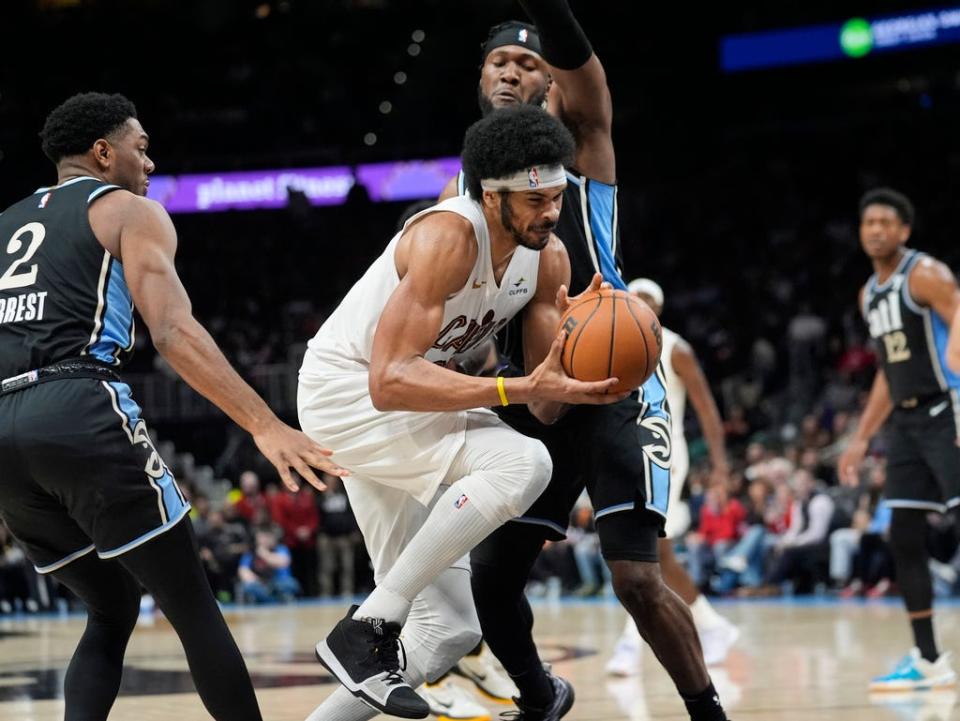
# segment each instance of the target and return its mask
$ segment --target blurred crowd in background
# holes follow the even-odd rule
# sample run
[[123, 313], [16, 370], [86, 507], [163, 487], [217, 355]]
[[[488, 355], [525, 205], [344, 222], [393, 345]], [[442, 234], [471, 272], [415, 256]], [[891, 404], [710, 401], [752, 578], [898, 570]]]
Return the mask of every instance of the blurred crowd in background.
[[[624, 277], [653, 277], [666, 291], [662, 323], [688, 339], [703, 367], [723, 416], [732, 471], [728, 479], [712, 476], [695, 418], [686, 417], [693, 464], [684, 498], [692, 524], [677, 548], [698, 584], [710, 595], [825, 593], [878, 596], [897, 592], [885, 538], [890, 513], [880, 501], [885, 474], [883, 438], [875, 440], [858, 487], [840, 487], [834, 464], [859, 415], [876, 365], [855, 300], [871, 269], [858, 244], [857, 200], [867, 189], [888, 184], [910, 195], [918, 211], [911, 245], [960, 268], [958, 215], [960, 62], [950, 46], [841, 63], [723, 75], [716, 64], [719, 35], [837, 19], [861, 9], [856, 3], [753, 3], [704, 9], [703, 23], [693, 22], [686, 6], [645, 7], [642, 22], [620, 23], [617, 4], [572, 3], [605, 66], [614, 99]], [[35, 137], [47, 112], [74, 91], [122, 91], [136, 102], [161, 173], [210, 172], [456, 156], [465, 127], [479, 116], [475, 98], [480, 44], [490, 24], [521, 14], [515, 2], [464, 3], [351, 0], [239, 2], [203, 0], [175, 10], [157, 0], [122, 5], [81, 0], [16, 0], [4, 6], [9, 22], [43, 37], [49, 47], [70, 47], [73, 37], [137, 27], [144, 63], [82, 63], [82, 77], [66, 72], [59, 53], [34, 54], [28, 74], [12, 43], [0, 47], [0, 208], [52, 179]], [[365, 592], [373, 581], [343, 487], [332, 479], [327, 492], [287, 493], [244, 433], [180, 382], [157, 355], [141, 325], [128, 377], [163, 456], [194, 501], [193, 515], [211, 582], [222, 600], [249, 603]], [[373, 203], [358, 186], [342, 206], [319, 208], [294, 195], [284, 210], [174, 215], [180, 241], [177, 265], [198, 316], [240, 371], [286, 419], [295, 422], [295, 380], [306, 342], [394, 233], [405, 203]], [[567, 541], [550, 545], [535, 570], [531, 594], [594, 596], [608, 592], [586, 498], [573, 514]], [[0, 613], [55, 607], [71, 601], [29, 569], [21, 552], [0, 526]], [[936, 517], [930, 539], [937, 592], [955, 592], [959, 562], [941, 551], [950, 533]], [[877, 1], [875, 12], [904, 10], [912, 3]]]

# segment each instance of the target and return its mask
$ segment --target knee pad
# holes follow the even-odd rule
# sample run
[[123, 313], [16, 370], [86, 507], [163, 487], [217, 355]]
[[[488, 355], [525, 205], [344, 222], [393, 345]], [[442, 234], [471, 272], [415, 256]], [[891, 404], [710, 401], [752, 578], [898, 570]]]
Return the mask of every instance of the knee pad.
[[511, 478], [504, 480], [506, 503], [505, 521], [523, 514], [545, 490], [552, 476], [553, 462], [544, 444], [538, 440], [522, 436], [522, 441], [515, 450], [516, 459], [509, 469]]
[[521, 450], [523, 468], [521, 474], [522, 482], [518, 493], [514, 495], [510, 518], [521, 515], [528, 510], [533, 503], [544, 491], [552, 478], [553, 466], [552, 459], [546, 447], [541, 441], [525, 437]]
[[489, 520], [501, 524], [524, 513], [542, 493], [550, 481], [553, 465], [549, 453], [543, 443], [534, 439], [518, 435], [515, 446], [503, 451], [495, 466], [476, 471], [459, 481], [466, 494], [477, 501], [478, 507]]

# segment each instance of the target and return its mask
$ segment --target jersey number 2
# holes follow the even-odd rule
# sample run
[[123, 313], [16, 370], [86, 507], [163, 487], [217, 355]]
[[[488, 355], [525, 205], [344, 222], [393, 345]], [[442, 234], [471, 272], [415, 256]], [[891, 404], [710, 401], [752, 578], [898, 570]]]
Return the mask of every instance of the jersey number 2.
[[25, 236], [30, 235], [30, 241], [23, 256], [15, 260], [3, 274], [0, 278], [0, 290], [5, 290], [30, 286], [36, 282], [38, 273], [38, 267], [35, 263], [28, 269], [17, 273], [18, 269], [29, 261], [37, 251], [45, 238], [45, 228], [40, 222], [31, 222], [18, 229], [13, 235], [6, 246], [6, 253], [10, 255], [19, 253], [23, 249]]

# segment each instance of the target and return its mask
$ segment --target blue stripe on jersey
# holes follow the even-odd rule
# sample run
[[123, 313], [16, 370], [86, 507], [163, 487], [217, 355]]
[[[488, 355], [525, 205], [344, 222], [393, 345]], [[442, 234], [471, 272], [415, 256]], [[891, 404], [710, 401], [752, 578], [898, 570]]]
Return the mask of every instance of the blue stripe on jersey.
[[[164, 510], [162, 521], [164, 525], [175, 521], [182, 517], [184, 509], [190, 507], [182, 495], [173, 476], [158, 453], [158, 459], [164, 470], [163, 475], [159, 478], [155, 478], [145, 473], [148, 482], [158, 490]], [[110, 387], [116, 392], [118, 406], [121, 414], [125, 419], [126, 424], [125, 428], [132, 439], [132, 444], [137, 442], [137, 425], [143, 424], [142, 433], [147, 434], [145, 423], [140, 417], [141, 409], [133, 399], [130, 387], [126, 383], [109, 382]], [[152, 451], [157, 452], [148, 436], [142, 443], [149, 443]]]
[[129, 349], [132, 344], [133, 314], [133, 303], [125, 279], [122, 265], [115, 259], [111, 259], [110, 275], [104, 301], [103, 323], [98, 341], [90, 348], [89, 354], [101, 361], [113, 365], [117, 363], [117, 357], [120, 351]]
[[614, 252], [614, 221], [616, 210], [616, 186], [587, 178], [587, 199], [589, 210], [590, 229], [595, 242], [601, 273], [605, 281], [622, 290], [626, 290], [626, 284], [622, 278], [616, 263]]
[[945, 355], [949, 330], [948, 326], [939, 315], [931, 307], [930, 312], [936, 350], [936, 360], [939, 365], [939, 372], [946, 382], [949, 388], [960, 389], [960, 376], [952, 371], [947, 364]]
[[[639, 399], [643, 406], [643, 412], [637, 423], [644, 425], [653, 418], [660, 419], [660, 422], [653, 421], [661, 434], [665, 433], [669, 436], [672, 422], [667, 399], [666, 384], [661, 374], [662, 366], [641, 386]], [[669, 470], [655, 462], [654, 455], [645, 450], [647, 456], [648, 488], [647, 508], [665, 516], [668, 508], [671, 479]], [[666, 447], [671, 448], [671, 440], [666, 440]]]

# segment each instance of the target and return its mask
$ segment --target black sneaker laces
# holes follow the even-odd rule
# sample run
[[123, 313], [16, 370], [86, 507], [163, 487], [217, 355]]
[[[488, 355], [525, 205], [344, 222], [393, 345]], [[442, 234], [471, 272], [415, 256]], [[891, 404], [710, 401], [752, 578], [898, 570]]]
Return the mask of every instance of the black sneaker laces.
[[[380, 668], [387, 672], [384, 681], [389, 686], [406, 683], [401, 674], [407, 667], [407, 658], [404, 645], [399, 637], [399, 632], [386, 633], [383, 629], [382, 624], [374, 622], [375, 635], [368, 640], [371, 646], [371, 654]], [[399, 659], [398, 649], [403, 653], [403, 662], [401, 666]]]

